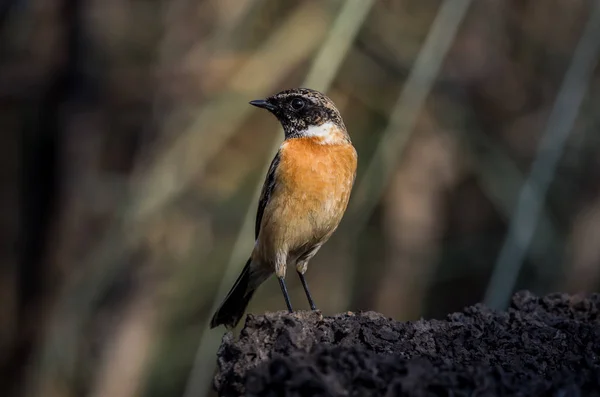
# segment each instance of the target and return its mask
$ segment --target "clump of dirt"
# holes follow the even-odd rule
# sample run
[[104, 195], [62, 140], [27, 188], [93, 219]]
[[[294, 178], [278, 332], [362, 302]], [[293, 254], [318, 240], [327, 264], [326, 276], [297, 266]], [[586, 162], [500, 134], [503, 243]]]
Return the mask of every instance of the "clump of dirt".
[[422, 320], [414, 322], [398, 322], [373, 312], [339, 314], [331, 317], [323, 317], [317, 312], [271, 313], [259, 316], [249, 315], [237, 341], [230, 332], [225, 335], [218, 353], [218, 372], [213, 383], [219, 395], [276, 396], [479, 396], [517, 395], [522, 396], [600, 396], [600, 293], [585, 298], [559, 294], [537, 297], [526, 291], [514, 295], [510, 308], [504, 312], [494, 311], [480, 304], [466, 308], [463, 312], [451, 314], [444, 320]]

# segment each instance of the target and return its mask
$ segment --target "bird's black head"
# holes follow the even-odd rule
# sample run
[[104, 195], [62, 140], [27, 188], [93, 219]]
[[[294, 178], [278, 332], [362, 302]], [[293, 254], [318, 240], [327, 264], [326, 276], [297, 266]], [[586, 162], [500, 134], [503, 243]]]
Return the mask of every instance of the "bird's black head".
[[297, 88], [280, 92], [263, 100], [255, 100], [250, 102], [252, 105], [269, 110], [280, 122], [283, 127], [286, 138], [301, 137], [311, 127], [317, 127], [327, 123], [331, 123], [338, 127], [340, 131], [347, 132], [340, 114], [332, 101], [324, 94], [315, 90], [304, 88]]

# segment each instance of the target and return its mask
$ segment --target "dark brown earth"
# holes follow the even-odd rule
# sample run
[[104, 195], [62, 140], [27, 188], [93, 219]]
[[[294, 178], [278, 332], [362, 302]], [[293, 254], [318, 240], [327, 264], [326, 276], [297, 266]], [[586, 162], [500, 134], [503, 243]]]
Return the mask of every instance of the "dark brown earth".
[[555, 293], [541, 298], [526, 292], [515, 294], [510, 308], [504, 312], [497, 312], [480, 305], [469, 307], [462, 312], [449, 315], [445, 320], [425, 320], [404, 323], [394, 321], [374, 312], [338, 314], [332, 317], [322, 317], [318, 313], [302, 312], [291, 314], [281, 312], [249, 317], [237, 341], [230, 332], [225, 335], [218, 353], [218, 371], [214, 383], [219, 395], [278, 396], [561, 396], [600, 396], [600, 293], [584, 298]]

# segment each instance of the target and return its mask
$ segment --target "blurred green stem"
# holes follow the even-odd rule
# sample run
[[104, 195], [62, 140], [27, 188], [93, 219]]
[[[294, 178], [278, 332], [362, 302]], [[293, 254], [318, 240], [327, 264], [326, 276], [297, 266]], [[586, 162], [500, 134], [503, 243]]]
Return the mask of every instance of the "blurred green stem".
[[600, 1], [593, 1], [593, 10], [589, 18], [584, 32], [576, 48], [548, 121], [546, 130], [541, 139], [531, 170], [520, 191], [516, 209], [510, 223], [506, 238], [497, 260], [485, 297], [485, 303], [491, 307], [500, 309], [507, 305], [515, 286], [526, 254], [530, 247], [547, 191], [553, 179], [556, 167], [562, 155], [566, 141], [578, 114], [579, 110], [600, 55]]
[[[445, 0], [441, 5], [439, 10], [396, 103], [393, 108], [388, 125], [384, 131], [351, 200], [348, 211], [350, 219], [351, 230], [347, 239], [347, 247], [356, 247], [355, 242], [366, 225], [386, 187], [410, 137], [424, 103], [431, 90], [445, 58], [470, 5], [473, 0]], [[355, 265], [350, 272], [352, 291], [357, 290], [360, 276]]]

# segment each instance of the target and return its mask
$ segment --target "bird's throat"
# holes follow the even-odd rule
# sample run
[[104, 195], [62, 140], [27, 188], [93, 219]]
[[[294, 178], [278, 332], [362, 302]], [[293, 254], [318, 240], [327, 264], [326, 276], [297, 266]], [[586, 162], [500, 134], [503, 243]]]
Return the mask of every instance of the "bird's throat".
[[342, 144], [348, 142], [348, 136], [343, 129], [334, 123], [327, 122], [318, 126], [309, 126], [306, 130], [302, 131], [299, 135], [303, 137], [312, 138], [317, 142], [324, 145], [331, 144]]

